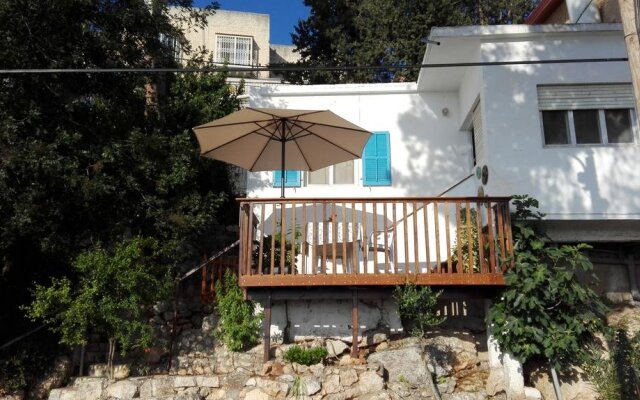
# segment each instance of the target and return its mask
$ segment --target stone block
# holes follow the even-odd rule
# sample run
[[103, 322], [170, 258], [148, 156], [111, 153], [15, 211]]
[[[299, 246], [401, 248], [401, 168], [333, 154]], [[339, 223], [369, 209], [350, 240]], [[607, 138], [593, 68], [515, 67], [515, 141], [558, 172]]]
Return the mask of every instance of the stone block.
[[140, 387], [140, 397], [144, 398], [145, 397], [151, 398], [165, 396], [169, 396], [174, 394], [173, 379], [175, 378], [168, 376], [154, 376], [149, 378], [142, 383]]
[[259, 388], [257, 388], [248, 392], [245, 397], [245, 400], [270, 400], [270, 396]]
[[220, 380], [218, 376], [212, 375], [210, 376], [200, 376], [196, 377], [196, 382], [197, 386], [201, 387], [216, 388], [220, 388]]
[[173, 384], [174, 388], [193, 387], [197, 386], [196, 385], [196, 378], [191, 376], [175, 376], [173, 380]]
[[301, 384], [303, 389], [302, 392], [308, 396], [311, 396], [317, 393], [321, 390], [321, 385], [316, 379], [312, 378], [304, 378]]
[[351, 369], [342, 369], [339, 374], [340, 378], [340, 384], [343, 386], [350, 386], [357, 382], [358, 380], [358, 376], [355, 370]]
[[123, 380], [113, 383], [106, 387], [105, 392], [106, 396], [124, 400], [128, 399], [132, 399], [138, 395], [138, 386], [135, 381], [129, 380]]
[[74, 380], [73, 386], [78, 392], [78, 398], [85, 400], [98, 400], [102, 397], [104, 388], [106, 387], [107, 382], [105, 378], [85, 377], [79, 377]]

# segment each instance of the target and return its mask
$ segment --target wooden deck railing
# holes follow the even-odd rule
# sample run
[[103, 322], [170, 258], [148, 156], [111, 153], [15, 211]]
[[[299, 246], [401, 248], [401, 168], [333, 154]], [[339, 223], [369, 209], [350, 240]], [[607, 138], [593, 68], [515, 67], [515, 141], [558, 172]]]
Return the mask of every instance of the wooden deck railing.
[[504, 285], [503, 272], [510, 265], [513, 251], [509, 211], [509, 198], [504, 197], [464, 198], [345, 198], [323, 199], [240, 199], [240, 237], [239, 282], [242, 287], [394, 285], [409, 282], [434, 285]]

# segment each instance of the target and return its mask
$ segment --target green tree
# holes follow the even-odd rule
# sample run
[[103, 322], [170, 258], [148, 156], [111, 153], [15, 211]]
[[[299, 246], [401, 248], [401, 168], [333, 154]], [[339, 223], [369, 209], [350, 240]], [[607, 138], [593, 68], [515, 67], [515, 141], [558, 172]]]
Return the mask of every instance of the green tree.
[[[72, 285], [79, 281], [71, 262], [81, 253], [100, 243], [107, 250], [129, 237], [142, 236], [177, 243], [183, 256], [194, 256], [216, 244], [210, 239], [228, 217], [238, 214], [227, 211], [236, 205], [230, 200], [227, 168], [221, 163], [201, 158], [190, 128], [238, 109], [239, 101], [225, 82], [225, 73], [174, 75], [128, 73], [61, 74], [13, 74], [0, 76], [0, 217], [3, 221], [0, 228], [0, 320], [0, 344], [32, 329], [19, 307], [29, 302], [31, 283], [49, 284], [50, 277], [68, 277]], [[191, 0], [156, 0], [151, 3], [141, 0], [123, 2], [110, 0], [20, 1], [0, 1], [0, 68], [139, 68], [176, 66], [169, 38], [175, 38], [189, 51], [181, 31], [171, 21], [168, 6], [191, 6]], [[147, 86], [162, 81], [164, 89], [155, 109], [148, 106]], [[186, 15], [203, 24], [205, 12], [187, 9]]]
[[524, 196], [517, 196], [513, 202], [517, 209], [513, 217], [513, 229], [515, 256], [515, 265], [505, 273], [506, 288], [492, 304], [488, 318], [495, 338], [503, 350], [511, 353], [522, 362], [535, 358], [548, 360], [553, 369], [566, 369], [586, 356], [587, 346], [595, 333], [604, 329], [604, 315], [606, 308], [601, 298], [589, 287], [578, 280], [577, 273], [592, 270], [593, 266], [584, 252], [589, 248], [586, 244], [572, 245], [554, 245], [537, 228], [536, 222], [543, 216], [536, 211], [538, 201]]
[[167, 254], [158, 241], [148, 238], [134, 238], [118, 243], [112, 251], [97, 247], [80, 254], [73, 265], [78, 277], [78, 284], [74, 285], [68, 278], [54, 278], [49, 286], [36, 285], [34, 291], [34, 302], [26, 309], [30, 318], [43, 321], [60, 334], [61, 342], [70, 346], [86, 344], [88, 334], [92, 333], [105, 335], [109, 341], [108, 365], [111, 372], [117, 345], [123, 354], [134, 348], [150, 347], [153, 342], [153, 332], [145, 317], [145, 308], [162, 299], [170, 293], [173, 285], [170, 266], [167, 262]]
[[[354, 66], [414, 65], [421, 63], [425, 45], [423, 40], [427, 38], [432, 27], [483, 24], [519, 23], [533, 7], [534, 0], [507, 0], [489, 1], [467, 0], [460, 1], [364, 0], [305, 0], [305, 4], [311, 8], [310, 16], [305, 20], [299, 21], [292, 36], [293, 42], [301, 56], [298, 66], [314, 67], [329, 66], [333, 67]], [[359, 69], [346, 71], [307, 71], [287, 74], [287, 78], [298, 83], [305, 81], [312, 83], [369, 82], [396, 80], [416, 80], [419, 70], [394, 70], [390, 69], [374, 70]]]

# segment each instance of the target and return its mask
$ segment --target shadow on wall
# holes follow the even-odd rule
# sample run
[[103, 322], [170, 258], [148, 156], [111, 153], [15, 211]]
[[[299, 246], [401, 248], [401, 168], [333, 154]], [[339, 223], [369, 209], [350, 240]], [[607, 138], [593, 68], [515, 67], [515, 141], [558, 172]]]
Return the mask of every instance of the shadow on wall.
[[[563, 64], [496, 66], [484, 67], [483, 73], [484, 89], [482, 101], [487, 157], [485, 161], [490, 167], [490, 182], [485, 191], [488, 195], [507, 195], [527, 193], [541, 201], [541, 212], [552, 214], [574, 215], [579, 214], [612, 214], [637, 213], [640, 208], [640, 197], [636, 193], [640, 189], [637, 165], [638, 153], [637, 146], [572, 146], [544, 147], [542, 128], [538, 109], [537, 88], [539, 84], [587, 83], [602, 82], [604, 70], [610, 71], [608, 77], [624, 77], [624, 63], [609, 63], [605, 64]], [[584, 41], [569, 38], [544, 44], [534, 43], [530, 46], [518, 46], [513, 43], [483, 44], [483, 56], [488, 61], [508, 60], [563, 59], [576, 56], [575, 48], [581, 46], [586, 57], [617, 57], [616, 47], [594, 44], [599, 54], [586, 53]]]

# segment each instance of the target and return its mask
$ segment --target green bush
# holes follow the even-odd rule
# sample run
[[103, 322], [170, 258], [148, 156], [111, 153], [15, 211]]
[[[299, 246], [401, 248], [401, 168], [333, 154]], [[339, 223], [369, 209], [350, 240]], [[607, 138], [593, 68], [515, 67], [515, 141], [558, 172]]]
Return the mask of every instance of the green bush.
[[404, 328], [410, 332], [412, 336], [421, 337], [425, 335], [429, 328], [439, 325], [445, 321], [446, 317], [439, 315], [436, 308], [439, 296], [443, 293], [440, 291], [435, 292], [428, 286], [419, 286], [409, 283], [402, 286], [396, 286], [393, 296], [397, 303], [400, 316]]
[[595, 332], [603, 331], [605, 307], [601, 298], [589, 287], [578, 280], [577, 274], [581, 272], [591, 272], [593, 267], [585, 252], [590, 247], [585, 244], [571, 245], [554, 245], [537, 227], [537, 222], [544, 216], [537, 212], [538, 202], [526, 196], [515, 196], [513, 201], [516, 211], [512, 218], [515, 255], [514, 266], [505, 273], [506, 288], [493, 303], [488, 316], [492, 332], [502, 350], [512, 353], [521, 363], [534, 358], [546, 358], [555, 369], [567, 369], [585, 354], [586, 345], [592, 341]]
[[238, 284], [236, 276], [231, 270], [227, 270], [224, 275], [223, 282], [216, 282], [217, 309], [220, 319], [220, 323], [218, 328], [215, 333], [217, 338], [221, 340], [227, 347], [230, 351], [239, 351], [255, 345], [259, 342], [262, 316], [254, 314], [255, 305], [252, 301], [244, 299], [243, 293]]
[[287, 361], [309, 366], [319, 363], [328, 355], [328, 351], [323, 347], [314, 347], [307, 349], [305, 349], [297, 345], [294, 345], [286, 351], [283, 358]]

